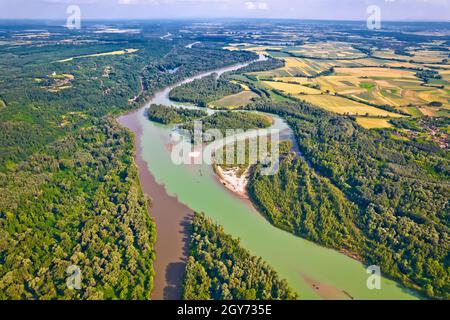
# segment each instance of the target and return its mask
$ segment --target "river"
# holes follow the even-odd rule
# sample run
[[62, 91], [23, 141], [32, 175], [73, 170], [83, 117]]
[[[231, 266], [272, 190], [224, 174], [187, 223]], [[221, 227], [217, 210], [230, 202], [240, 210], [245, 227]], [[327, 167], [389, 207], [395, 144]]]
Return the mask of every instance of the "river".
[[[172, 162], [170, 148], [172, 129], [149, 121], [145, 114], [149, 104], [160, 104], [180, 106], [169, 99], [169, 92], [176, 86], [171, 86], [157, 93], [146, 106], [119, 118], [119, 123], [135, 133], [136, 143], [136, 161], [143, 190], [153, 201], [150, 213], [156, 224], [157, 234], [155, 270], [155, 287], [152, 299], [180, 299], [185, 262], [188, 254], [188, 224], [193, 212], [203, 212], [223, 227], [226, 232], [240, 239], [243, 246], [254, 255], [261, 257], [278, 272], [281, 277], [287, 279], [290, 285], [299, 295], [300, 299], [417, 299], [416, 295], [393, 281], [382, 277], [380, 290], [369, 290], [367, 286], [368, 274], [363, 264], [339, 252], [325, 248], [274, 227], [246, 200], [232, 193], [222, 185], [209, 165], [177, 165]], [[220, 74], [241, 68], [247, 64], [241, 64], [198, 75], [182, 82], [183, 84], [214, 73]], [[285, 122], [274, 116], [276, 128], [290, 132]]]

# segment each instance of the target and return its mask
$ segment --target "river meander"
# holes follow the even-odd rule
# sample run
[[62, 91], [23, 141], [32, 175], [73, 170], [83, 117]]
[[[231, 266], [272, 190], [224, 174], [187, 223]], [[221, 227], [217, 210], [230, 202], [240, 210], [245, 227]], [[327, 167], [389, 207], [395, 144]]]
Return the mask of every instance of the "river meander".
[[[136, 134], [137, 161], [143, 191], [153, 199], [153, 206], [150, 212], [156, 223], [158, 238], [156, 246], [155, 281], [154, 299], [175, 299], [180, 297], [184, 263], [187, 255], [186, 245], [187, 241], [186, 226], [193, 211], [203, 212], [223, 227], [225, 231], [233, 236], [241, 239], [242, 245], [254, 255], [262, 257], [265, 261], [277, 270], [281, 277], [287, 279], [291, 287], [299, 293], [300, 299], [417, 299], [415, 295], [393, 281], [383, 277], [380, 290], [369, 290], [366, 283], [369, 276], [363, 264], [339, 252], [325, 248], [274, 227], [246, 200], [232, 193], [219, 182], [210, 165], [176, 165], [171, 161], [170, 140], [172, 128], [159, 125], [148, 120], [145, 113], [150, 104], [177, 105], [168, 98], [171, 87], [157, 93], [151, 101], [143, 108], [119, 118], [119, 122]], [[285, 131], [290, 129], [280, 118], [275, 117], [275, 127]], [[245, 66], [240, 65], [213, 71], [219, 74]], [[212, 73], [210, 72], [188, 79], [185, 83]]]

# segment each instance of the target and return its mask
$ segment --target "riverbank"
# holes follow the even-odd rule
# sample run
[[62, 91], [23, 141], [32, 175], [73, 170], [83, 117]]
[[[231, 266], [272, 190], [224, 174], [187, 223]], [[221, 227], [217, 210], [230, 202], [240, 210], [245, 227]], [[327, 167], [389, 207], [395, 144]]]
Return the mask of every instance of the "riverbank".
[[[142, 107], [116, 118], [119, 124], [132, 132], [135, 139], [135, 162], [138, 167], [141, 187], [145, 195], [153, 201], [148, 213], [156, 224], [157, 238], [155, 246], [156, 259], [154, 265], [155, 276], [154, 281], [154, 288], [151, 299], [158, 300], [176, 300], [181, 299], [186, 262], [189, 254], [189, 226], [194, 211], [186, 205], [179, 201], [178, 197], [169, 193], [163, 183], [159, 183], [149, 169], [157, 163], [148, 161], [144, 157], [144, 150], [150, 146], [145, 145], [144, 128], [145, 124], [150, 124], [150, 120], [145, 116], [145, 110], [152, 103], [159, 104], [172, 105], [168, 93], [176, 86], [216, 73], [220, 74], [241, 68], [255, 62], [251, 61], [247, 63], [234, 65], [196, 75], [181, 82], [165, 88], [155, 93], [153, 97]], [[165, 152], [169, 152], [166, 142], [163, 146]], [[167, 137], [171, 136], [169, 131]]]
[[[135, 138], [139, 145], [137, 158], [139, 170], [144, 172], [141, 184], [155, 184], [156, 191], [147, 192], [143, 186], [144, 192], [156, 200], [151, 212], [156, 224], [158, 236], [156, 251], [155, 278], [155, 290], [154, 299], [170, 297], [168, 293], [182, 290], [182, 276], [173, 280], [170, 274], [182, 274], [181, 268], [187, 241], [186, 222], [192, 211], [203, 212], [232, 236], [241, 239], [242, 245], [254, 255], [259, 256], [277, 271], [281, 277], [285, 278], [302, 299], [324, 299], [325, 295], [313, 287], [302, 275], [306, 275], [307, 279], [314, 279], [314, 283], [319, 289], [325, 284], [358, 299], [412, 299], [417, 298], [396, 283], [386, 278], [382, 278], [382, 290], [368, 290], [366, 284], [368, 276], [364, 265], [336, 251], [325, 248], [277, 228], [271, 224], [246, 200], [239, 197], [221, 184], [211, 166], [206, 163], [198, 166], [188, 165], [177, 165], [171, 159], [170, 146], [172, 129], [150, 122], [145, 115], [145, 107], [133, 113], [133, 119], [119, 119], [121, 123], [132, 121], [143, 131]], [[168, 97], [171, 88], [166, 88], [156, 94], [150, 103], [181, 106], [172, 102]], [[274, 115], [275, 123], [273, 127], [283, 133], [282, 137], [293, 137], [292, 131], [283, 119]], [[165, 204], [156, 208], [164, 199], [175, 202], [188, 210], [164, 208]], [[158, 196], [158, 191], [166, 193]], [[151, 177], [145, 177], [146, 171]]]
[[[187, 206], [179, 202], [177, 198], [169, 195], [163, 185], [157, 183], [154, 177], [148, 169], [148, 163], [142, 158], [142, 128], [139, 121], [141, 115], [142, 109], [127, 114], [117, 119], [121, 125], [133, 132], [135, 140], [135, 162], [138, 168], [141, 187], [146, 197], [152, 200], [149, 209], [149, 214], [154, 221], [157, 229], [157, 238], [155, 246], [156, 258], [154, 264], [155, 277], [154, 280], [154, 289], [152, 295], [152, 299], [157, 300], [176, 300], [181, 298], [182, 294], [182, 284], [184, 279], [184, 275], [186, 262], [189, 252], [188, 244], [189, 240], [189, 229], [190, 221], [193, 216], [193, 211]], [[171, 230], [171, 232], [164, 232], [167, 230]]]
[[249, 182], [249, 171], [248, 167], [243, 173], [241, 168], [237, 168], [225, 169], [218, 165], [213, 165], [214, 172], [216, 173], [217, 177], [222, 185], [224, 185], [228, 189], [239, 196], [245, 199], [250, 199], [247, 191], [247, 187]]

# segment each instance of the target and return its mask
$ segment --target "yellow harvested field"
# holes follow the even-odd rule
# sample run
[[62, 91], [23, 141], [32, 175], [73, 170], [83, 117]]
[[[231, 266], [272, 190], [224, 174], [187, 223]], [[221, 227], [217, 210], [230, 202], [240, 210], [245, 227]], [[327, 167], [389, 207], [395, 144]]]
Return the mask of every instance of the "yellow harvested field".
[[240, 85], [243, 89], [243, 90], [247, 91], [251, 91], [251, 90], [247, 85], [237, 81], [233, 80], [229, 82], [231, 82], [231, 83]]
[[248, 51], [258, 52], [270, 50], [280, 50], [284, 47], [276, 46], [253, 46], [251, 47], [246, 47], [245, 50]]
[[394, 52], [394, 50], [378, 50], [373, 53], [373, 56], [377, 58], [392, 59], [396, 59], [401, 60], [408, 61], [412, 60], [412, 57], [404, 55], [399, 55]]
[[[399, 108], [409, 106], [426, 106], [431, 102], [441, 102], [445, 108], [450, 106], [450, 97], [449, 86], [445, 84], [450, 82], [450, 70], [439, 70], [446, 87], [442, 89], [424, 86], [422, 81], [415, 76], [415, 72], [412, 71], [378, 67], [355, 67], [353, 68], [335, 68], [335, 74], [328, 76], [321, 76], [316, 78], [292, 77], [286, 77], [280, 76], [273, 78], [276, 81], [301, 85], [317, 85], [321, 92], [334, 94], [337, 93], [357, 100], [365, 104], [387, 105]], [[289, 92], [286, 88], [279, 87], [278, 89]], [[318, 92], [310, 92], [314, 95]]]
[[285, 60], [285, 67], [274, 70], [254, 73], [252, 74], [261, 77], [311, 77], [328, 70], [335, 65], [330, 61], [324, 61], [311, 59], [297, 58], [291, 57], [287, 57], [282, 59]]
[[138, 49], [126, 49], [124, 50], [116, 51], [101, 53], [88, 55], [84, 55], [70, 58], [57, 61], [61, 63], [73, 61], [75, 59], [85, 58], [94, 57], [110, 56], [115, 55], [121, 55], [134, 53], [140, 50]]
[[448, 59], [448, 53], [443, 51], [425, 50], [418, 50], [408, 52], [412, 54], [412, 56], [394, 54], [396, 53], [392, 50], [383, 50], [379, 51], [375, 51], [373, 56], [377, 58], [393, 59], [402, 60], [408, 62], [430, 63], [431, 64], [442, 63], [443, 59]]
[[317, 60], [310, 59], [296, 58], [289, 57], [284, 59], [287, 65], [283, 68], [290, 76], [299, 76], [297, 75], [306, 76], [314, 76], [331, 68], [334, 65], [330, 62], [325, 62]]
[[393, 78], [400, 79], [406, 78], [410, 78], [417, 79], [414, 72], [405, 70], [387, 68], [367, 67], [361, 68], [335, 68], [335, 75], [340, 76], [351, 76], [362, 77]]
[[367, 129], [379, 129], [392, 127], [392, 125], [390, 124], [388, 119], [378, 118], [361, 117], [357, 117], [357, 123], [363, 127]]
[[350, 59], [362, 57], [365, 57], [365, 54], [351, 47], [349, 44], [340, 42], [330, 42], [326, 42], [305, 44], [297, 47], [287, 48], [291, 53], [307, 57], [310, 57], [326, 59]]
[[318, 106], [335, 113], [342, 114], [369, 116], [394, 117], [401, 117], [401, 115], [370, 106], [338, 96], [328, 95], [306, 95], [301, 97], [301, 99], [307, 102]]
[[263, 81], [264, 84], [274, 89], [282, 91], [285, 93], [293, 95], [300, 95], [309, 94], [313, 95], [323, 93], [319, 90], [298, 84], [287, 83], [283, 82]]
[[448, 52], [439, 51], [427, 50], [421, 50], [419, 51], [415, 51], [414, 53], [414, 57], [411, 59], [414, 61], [424, 63], [432, 63], [430, 64], [438, 63], [440, 64], [445, 59], [449, 60], [448, 53]]
[[436, 115], [439, 110], [438, 108], [424, 107], [420, 107], [422, 108], [418, 108], [423, 115], [432, 117], [436, 116]]
[[314, 80], [316, 79], [301, 77], [276, 77], [272, 79], [275, 81], [289, 83], [295, 83], [303, 85], [308, 84], [314, 84], [318, 83]]

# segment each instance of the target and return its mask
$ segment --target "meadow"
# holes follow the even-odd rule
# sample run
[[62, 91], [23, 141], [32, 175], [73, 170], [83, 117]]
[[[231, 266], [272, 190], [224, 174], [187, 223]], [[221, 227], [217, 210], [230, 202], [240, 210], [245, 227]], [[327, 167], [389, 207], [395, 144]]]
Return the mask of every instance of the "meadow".
[[252, 91], [246, 90], [245, 91], [232, 95], [227, 96], [221, 99], [214, 101], [209, 104], [209, 107], [214, 108], [218, 108], [235, 109], [246, 106], [247, 105], [253, 101], [251, 100], [259, 96]]

